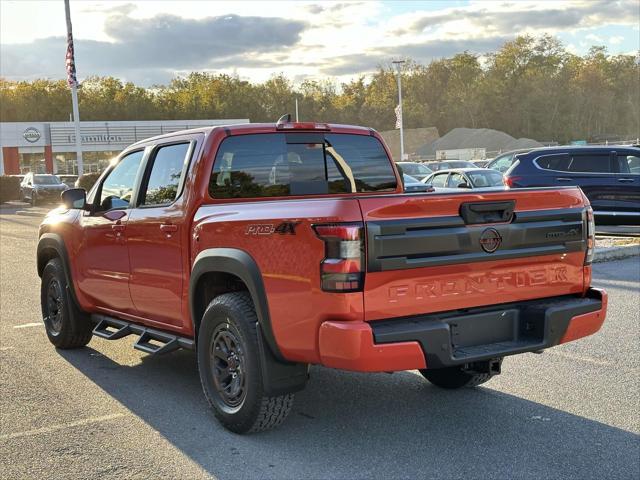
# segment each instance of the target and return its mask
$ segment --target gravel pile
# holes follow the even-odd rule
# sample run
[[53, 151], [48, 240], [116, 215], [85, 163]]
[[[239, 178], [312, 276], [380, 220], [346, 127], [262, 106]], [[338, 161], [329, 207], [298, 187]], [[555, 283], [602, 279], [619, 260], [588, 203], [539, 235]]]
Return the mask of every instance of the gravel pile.
[[437, 150], [463, 149], [466, 148], [484, 148], [489, 152], [515, 150], [513, 149], [542, 147], [543, 145], [535, 140], [524, 138], [517, 139], [501, 131], [490, 129], [455, 128], [440, 138], [419, 148], [416, 153], [423, 156], [435, 155]]

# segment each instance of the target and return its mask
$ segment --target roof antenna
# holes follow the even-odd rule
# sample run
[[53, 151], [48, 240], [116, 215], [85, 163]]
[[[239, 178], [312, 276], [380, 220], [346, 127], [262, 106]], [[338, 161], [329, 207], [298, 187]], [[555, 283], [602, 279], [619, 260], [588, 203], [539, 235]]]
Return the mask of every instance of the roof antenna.
[[287, 123], [291, 123], [291, 115], [292, 114], [288, 113], [281, 116], [276, 123], [276, 125], [281, 125]]

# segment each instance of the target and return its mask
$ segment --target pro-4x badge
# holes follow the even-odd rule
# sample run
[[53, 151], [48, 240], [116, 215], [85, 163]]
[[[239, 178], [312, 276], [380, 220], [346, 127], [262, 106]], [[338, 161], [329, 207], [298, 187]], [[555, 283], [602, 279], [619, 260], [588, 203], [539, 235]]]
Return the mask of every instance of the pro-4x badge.
[[277, 225], [271, 224], [252, 224], [248, 225], [245, 231], [245, 235], [269, 235], [273, 234], [288, 235], [295, 235], [296, 226], [302, 222], [283, 222]]

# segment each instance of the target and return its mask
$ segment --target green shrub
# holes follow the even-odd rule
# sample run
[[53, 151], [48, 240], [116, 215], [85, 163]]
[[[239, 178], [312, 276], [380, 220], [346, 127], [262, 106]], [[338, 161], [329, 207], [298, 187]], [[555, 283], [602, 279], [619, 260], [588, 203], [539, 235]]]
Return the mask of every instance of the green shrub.
[[0, 204], [11, 200], [18, 200], [20, 196], [20, 177], [14, 176], [8, 176], [0, 176]]
[[76, 183], [79, 188], [83, 188], [88, 192], [95, 183], [101, 174], [101, 173], [89, 173], [81, 175]]

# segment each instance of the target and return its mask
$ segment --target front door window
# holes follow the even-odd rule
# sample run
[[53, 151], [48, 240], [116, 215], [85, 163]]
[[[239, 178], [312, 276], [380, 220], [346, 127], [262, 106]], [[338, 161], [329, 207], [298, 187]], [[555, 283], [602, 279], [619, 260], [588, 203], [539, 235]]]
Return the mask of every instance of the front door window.
[[98, 210], [105, 211], [117, 208], [128, 208], [130, 203], [139, 168], [144, 154], [143, 149], [129, 154], [121, 159], [103, 182], [100, 192]]

